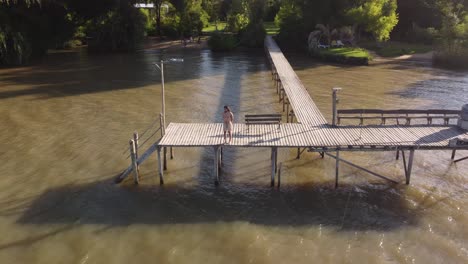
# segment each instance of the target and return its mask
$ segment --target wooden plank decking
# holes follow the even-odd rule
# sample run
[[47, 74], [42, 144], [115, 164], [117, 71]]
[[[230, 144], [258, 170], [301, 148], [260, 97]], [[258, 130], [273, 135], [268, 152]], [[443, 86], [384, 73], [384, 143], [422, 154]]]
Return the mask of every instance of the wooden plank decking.
[[[413, 147], [421, 149], [441, 149], [449, 147], [449, 140], [461, 136], [468, 136], [467, 132], [455, 126], [365, 126], [331, 127], [327, 129], [299, 124], [282, 124], [280, 129], [275, 125], [250, 125], [247, 129], [247, 125], [238, 123], [233, 126], [233, 141], [227, 146], [240, 147], [299, 147], [336, 148], [348, 149], [355, 147], [387, 146], [392, 147]], [[222, 123], [200, 124], [172, 123], [166, 128], [166, 133], [160, 142], [159, 146], [190, 147], [198, 147], [222, 145], [224, 141], [223, 136]]]

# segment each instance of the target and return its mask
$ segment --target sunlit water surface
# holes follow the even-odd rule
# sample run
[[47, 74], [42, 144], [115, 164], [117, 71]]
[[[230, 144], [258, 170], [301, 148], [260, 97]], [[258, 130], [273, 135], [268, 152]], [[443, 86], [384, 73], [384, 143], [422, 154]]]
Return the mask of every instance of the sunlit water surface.
[[[214, 188], [212, 174], [212, 149], [175, 149], [175, 159], [169, 160], [165, 186], [159, 186], [156, 157], [152, 156], [141, 168], [141, 184], [135, 187], [130, 179], [120, 186], [113, 184], [113, 178], [128, 165], [128, 141], [136, 129], [141, 133], [158, 117], [161, 110], [160, 74], [151, 63], [161, 60], [158, 51], [146, 51], [136, 54], [93, 56], [78, 52], [52, 54], [42, 63], [27, 67], [0, 70], [0, 263], [342, 263], [468, 263], [468, 162], [451, 164], [449, 151], [416, 151], [411, 186], [403, 184], [404, 174], [401, 161], [395, 161], [395, 153], [344, 153], [343, 157], [401, 182], [395, 186], [342, 164], [340, 189], [334, 190], [334, 161], [329, 158], [322, 159], [315, 153], [305, 153], [300, 160], [295, 160], [295, 150], [281, 150], [279, 160], [283, 165], [281, 191], [269, 187], [269, 149], [227, 149], [225, 155], [220, 187]], [[318, 64], [300, 55], [288, 54], [297, 73], [328, 120], [331, 114], [331, 87], [341, 87], [340, 108], [436, 108], [459, 109], [468, 101], [468, 74], [444, 71], [413, 63], [396, 63], [381, 61], [370, 67], [347, 67]], [[246, 53], [214, 54], [208, 51], [187, 51], [164, 54], [164, 58], [185, 57], [185, 62], [166, 65], [166, 102], [167, 122], [220, 122], [223, 104], [231, 105], [238, 122], [247, 113], [272, 113], [281, 111], [264, 54]], [[460, 151], [459, 158], [468, 154]]]

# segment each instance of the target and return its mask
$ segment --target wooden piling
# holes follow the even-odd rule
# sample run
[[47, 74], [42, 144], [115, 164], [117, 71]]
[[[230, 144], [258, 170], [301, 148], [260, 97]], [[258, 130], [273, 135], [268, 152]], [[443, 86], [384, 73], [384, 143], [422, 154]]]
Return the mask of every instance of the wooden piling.
[[218, 163], [218, 171], [221, 172], [222, 162], [222, 157], [221, 159], [222, 154], [220, 153], [222, 153], [222, 149], [224, 148], [220, 147], [219, 146], [218, 157], [217, 155]]
[[130, 149], [130, 153], [132, 165], [132, 167], [134, 174], [134, 183], [137, 184], [139, 183], [139, 176], [137, 160], [136, 155], [135, 142], [133, 139], [129, 141]]
[[161, 147], [157, 147], [158, 164], [158, 168], [160, 180], [160, 185], [163, 185], [164, 183], [163, 173], [163, 169], [161, 155]]
[[219, 159], [219, 146], [214, 146], [214, 168], [213, 172], [214, 178], [214, 182], [215, 186], [218, 186], [219, 184], [219, 169], [218, 165]]
[[[137, 131], [135, 131], [133, 135], [133, 139], [135, 144], [135, 157], [137, 161], [139, 157], [139, 136]], [[137, 164], [137, 170], [139, 170], [139, 164]]]
[[336, 169], [335, 173], [336, 171], [335, 178], [335, 189], [338, 188], [338, 182], [339, 174], [339, 170], [340, 152], [338, 149], [336, 152]]
[[167, 147], [163, 147], [163, 164], [164, 170], [167, 170]]
[[337, 122], [337, 107], [338, 101], [337, 92], [342, 89], [340, 88], [333, 88], [332, 91], [332, 108], [333, 106], [332, 112], [333, 110], [332, 125], [335, 126], [336, 126]]
[[278, 174], [278, 178], [277, 187], [279, 190], [281, 183], [281, 179], [282, 165], [282, 161], [279, 165]]
[[[165, 133], [165, 127], [164, 118], [162, 113], [160, 113], [160, 124], [161, 134], [161, 138], [164, 137]], [[167, 148], [165, 147], [163, 147], [163, 169], [166, 170], [167, 170]]]
[[397, 148], [396, 155], [396, 160], [399, 160], [399, 152], [400, 152]]
[[170, 147], [170, 159], [173, 160], [174, 158], [174, 152], [173, 147]]
[[296, 159], [300, 159], [301, 153], [301, 149], [299, 148], [297, 148], [297, 154]]
[[409, 185], [411, 176], [413, 162], [414, 154], [415, 151], [414, 148], [411, 148], [408, 162], [408, 167], [406, 177], [406, 184]]
[[271, 187], [274, 187], [275, 178], [276, 170], [276, 164], [277, 160], [276, 156], [277, 152], [277, 148], [275, 147], [274, 146], [271, 150]]
[[455, 158], [456, 153], [456, 149], [453, 149], [452, 151], [451, 160], [454, 160]]

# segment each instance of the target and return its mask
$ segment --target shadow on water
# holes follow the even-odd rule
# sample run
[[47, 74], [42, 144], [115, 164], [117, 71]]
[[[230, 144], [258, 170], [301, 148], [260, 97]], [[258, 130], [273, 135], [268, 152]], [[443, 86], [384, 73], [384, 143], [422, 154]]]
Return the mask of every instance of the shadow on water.
[[299, 185], [285, 185], [280, 191], [262, 186], [253, 186], [255, 190], [245, 191], [251, 187], [234, 188], [206, 186], [199, 186], [187, 188], [170, 185], [160, 187], [118, 187], [107, 181], [86, 184], [66, 186], [50, 189], [35, 199], [19, 218], [17, 222], [21, 224], [45, 225], [50, 224], [99, 224], [109, 226], [124, 226], [134, 224], [160, 225], [167, 224], [187, 224], [242, 221], [267, 226], [303, 226], [314, 225], [333, 226], [342, 230], [390, 230], [404, 226], [416, 224], [420, 210], [411, 210], [405, 198], [406, 192], [404, 186], [391, 187], [384, 185], [342, 186], [335, 191], [331, 183]]
[[[241, 98], [243, 90], [242, 86], [242, 82], [245, 76], [258, 72], [263, 72], [267, 70], [266, 61], [264, 55], [252, 54], [241, 54], [241, 58], [245, 56], [249, 56], [249, 60], [239, 59], [239, 57], [225, 54], [214, 54], [215, 58], [223, 63], [219, 68], [223, 70], [224, 82], [221, 88], [219, 99], [214, 108], [214, 113], [210, 120], [219, 123], [223, 122], [222, 118], [223, 108], [226, 104], [233, 111], [234, 117], [234, 122], [242, 122], [242, 117], [246, 110], [241, 108]], [[224, 182], [229, 181], [230, 170], [232, 170], [232, 165], [238, 150], [237, 148], [223, 148], [224, 173], [220, 174], [219, 182]], [[202, 163], [198, 175], [210, 175], [214, 172], [202, 173], [205, 168], [213, 168], [214, 156], [214, 148], [204, 148], [202, 155]], [[206, 184], [208, 182], [213, 183], [214, 179], [210, 176], [207, 178], [199, 179], [200, 183]], [[233, 132], [232, 137], [234, 139], [240, 137]], [[223, 133], [216, 137], [224, 138]], [[269, 76], [269, 72], [264, 74]], [[216, 65], [210, 65], [212, 68]]]
[[176, 66], [169, 66], [171, 70], [166, 69], [165, 76], [165, 83], [197, 79], [201, 78], [199, 68], [204, 59], [204, 53], [208, 54], [210, 58], [215, 57], [214, 70], [207, 72], [203, 72], [203, 76], [209, 76], [220, 75], [224, 73], [224, 69], [217, 67], [216, 56], [209, 51], [183, 51], [176, 54], [166, 54], [159, 51], [153, 51], [134, 53], [95, 55], [90, 55], [83, 51], [78, 52], [64, 53], [50, 55], [40, 64], [12, 69], [0, 69], [0, 81], [6, 84], [27, 85], [26, 89], [0, 91], [0, 100], [22, 96], [36, 95], [38, 99], [44, 99], [113, 91], [139, 88], [160, 83], [161, 79], [159, 71], [155, 69], [153, 63], [158, 62], [163, 58], [182, 57], [185, 61]]

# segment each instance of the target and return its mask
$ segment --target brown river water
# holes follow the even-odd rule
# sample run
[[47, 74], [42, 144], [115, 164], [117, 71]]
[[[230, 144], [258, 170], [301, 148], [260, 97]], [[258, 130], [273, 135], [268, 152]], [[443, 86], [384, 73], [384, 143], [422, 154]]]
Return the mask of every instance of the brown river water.
[[[223, 104], [231, 105], [238, 122], [245, 113], [269, 113], [282, 111], [270, 78], [267, 61], [261, 52], [214, 54], [208, 51], [180, 51], [162, 54], [158, 51], [148, 50], [136, 54], [92, 55], [79, 51], [52, 54], [45, 60], [32, 66], [0, 70], [0, 263], [304, 263], [468, 263], [468, 162], [450, 163], [450, 151], [416, 151], [411, 185], [405, 186], [402, 161], [395, 161], [395, 152], [375, 153], [342, 153], [343, 157], [401, 182], [394, 185], [343, 164], [341, 168], [340, 188], [334, 189], [334, 161], [330, 158], [321, 159], [317, 153], [305, 153], [299, 161], [295, 159], [296, 150], [280, 149], [279, 162], [283, 163], [281, 190], [270, 188], [270, 151], [266, 149], [226, 149], [220, 187], [214, 187], [212, 175], [212, 150], [199, 148], [175, 149], [175, 159], [169, 161], [164, 186], [159, 185], [155, 154], [140, 167], [141, 181], [137, 188], [130, 179], [121, 185], [113, 184], [113, 178], [128, 165], [128, 141], [135, 129], [141, 133], [159, 116], [161, 105], [160, 73], [151, 65], [162, 58], [183, 57], [185, 62], [166, 65], [166, 102], [167, 122], [220, 122]], [[301, 55], [289, 54], [288, 58], [323, 113], [330, 120], [332, 87], [342, 87], [340, 108], [435, 108], [458, 109], [468, 101], [468, 73], [439, 70], [417, 62], [377, 61], [370, 67], [353, 67], [318, 64]], [[468, 152], [458, 152], [457, 157], [467, 156]]]

